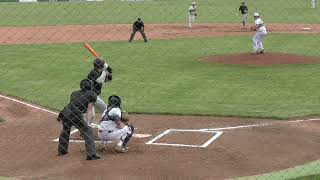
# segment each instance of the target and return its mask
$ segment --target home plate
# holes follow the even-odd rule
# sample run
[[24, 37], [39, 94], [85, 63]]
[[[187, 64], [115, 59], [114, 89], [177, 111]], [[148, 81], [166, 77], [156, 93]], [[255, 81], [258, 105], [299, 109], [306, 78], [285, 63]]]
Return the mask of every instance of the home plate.
[[133, 137], [138, 138], [144, 138], [152, 136], [151, 134], [133, 134]]

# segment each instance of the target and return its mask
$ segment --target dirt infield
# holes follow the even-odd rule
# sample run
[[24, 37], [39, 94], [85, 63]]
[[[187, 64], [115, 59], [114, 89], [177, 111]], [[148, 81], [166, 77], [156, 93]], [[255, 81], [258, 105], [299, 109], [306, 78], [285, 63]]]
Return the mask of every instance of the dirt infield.
[[309, 57], [301, 55], [297, 55], [281, 53], [273, 53], [257, 54], [244, 53], [240, 54], [223, 55], [219, 56], [213, 56], [202, 58], [200, 60], [201, 62], [210, 63], [229, 64], [233, 65], [254, 66], [269, 66], [276, 65], [297, 64], [310, 64], [315, 63], [320, 61], [319, 57]]
[[[220, 179], [258, 174], [290, 167], [319, 159], [320, 137], [318, 133], [320, 129], [320, 121], [300, 122], [274, 121], [270, 124], [253, 127], [246, 127], [235, 129], [224, 129], [222, 135], [206, 148], [179, 147], [146, 145], [145, 143], [169, 128], [182, 129], [195, 129], [225, 127], [271, 122], [271, 120], [256, 119], [224, 118], [200, 116], [179, 116], [133, 115], [133, 122], [138, 128], [136, 133], [151, 133], [153, 137], [141, 139], [133, 139], [130, 145], [130, 151], [126, 154], [117, 154], [113, 149], [113, 144], [108, 144], [109, 149], [102, 153], [103, 158], [97, 161], [89, 162], [85, 160], [83, 143], [71, 143], [68, 156], [62, 157], [57, 156], [57, 142], [53, 142], [61, 130], [61, 125], [55, 120], [56, 115], [41, 111], [0, 97], [0, 115], [8, 121], [0, 123], [0, 152], [2, 156], [0, 160], [0, 175], [27, 179], [140, 179]], [[180, 133], [175, 132], [159, 140], [159, 142], [170, 143], [200, 144], [208, 139], [207, 135], [203, 136], [195, 132], [189, 133]]]
[[[76, 25], [54, 26], [15, 27], [0, 27], [0, 44], [42, 44], [61, 43], [74, 42], [97, 41], [109, 41], [128, 40], [131, 32], [132, 25], [128, 24], [109, 24], [107, 25]], [[243, 28], [241, 24], [224, 24], [226, 23], [216, 24], [203, 23], [201, 24], [195, 24], [192, 29], [187, 28], [185, 24], [146, 24], [146, 32], [148, 39], [172, 39], [188, 37], [210, 37], [232, 35], [245, 35], [252, 34], [248, 27]], [[320, 34], [320, 24], [268, 24], [267, 26], [269, 33], [291, 33], [314, 34]], [[139, 39], [140, 35], [135, 36]]]

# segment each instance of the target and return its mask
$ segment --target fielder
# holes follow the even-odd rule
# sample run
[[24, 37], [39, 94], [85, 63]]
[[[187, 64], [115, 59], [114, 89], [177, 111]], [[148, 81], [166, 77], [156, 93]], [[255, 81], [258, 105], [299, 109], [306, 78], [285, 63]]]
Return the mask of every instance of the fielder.
[[316, 0], [311, 0], [311, 8], [314, 9], [316, 8]]
[[144, 23], [141, 18], [138, 18], [137, 21], [134, 22], [132, 28], [132, 32], [130, 36], [129, 42], [131, 43], [133, 40], [136, 33], [137, 32], [139, 31], [142, 36], [144, 40], [144, 42], [147, 42], [147, 38], [144, 31], [145, 30], [144, 27]]
[[188, 20], [189, 18], [188, 24], [189, 22], [188, 27], [191, 28], [192, 28], [192, 23], [194, 22], [197, 15], [196, 11], [197, 9], [195, 1], [194, 3], [193, 1], [190, 7], [189, 6], [188, 15]]
[[242, 2], [238, 10], [240, 11], [242, 18], [241, 20], [244, 27], [246, 24], [246, 22], [248, 14], [248, 8], [245, 2]]
[[107, 108], [107, 107], [105, 103], [101, 97], [99, 96], [101, 93], [102, 86], [104, 83], [112, 81], [112, 69], [104, 60], [100, 59], [95, 59], [93, 65], [95, 66], [94, 67], [90, 72], [87, 77], [87, 78], [93, 82], [93, 92], [94, 90], [97, 94], [98, 95], [93, 107], [92, 114], [92, 116], [94, 117], [90, 118], [90, 121], [86, 120], [88, 124], [91, 124], [93, 119], [94, 121], [95, 119], [95, 109], [94, 107], [98, 108], [98, 109], [102, 114]]
[[266, 36], [267, 32], [267, 30], [264, 24], [264, 23], [260, 17], [259, 13], [254, 13], [254, 17], [255, 21], [253, 26], [251, 28], [252, 31], [257, 31], [253, 37], [252, 39], [253, 45], [253, 54], [259, 54], [264, 53], [264, 49], [262, 41], [265, 36]]
[[104, 149], [105, 151], [106, 147], [107, 141], [117, 141], [117, 144], [115, 148], [117, 152], [123, 153], [128, 152], [128, 143], [133, 134], [134, 130], [134, 128], [132, 125], [128, 124], [128, 115], [123, 113], [121, 110], [121, 101], [120, 97], [113, 95], [108, 98], [108, 105], [107, 110], [103, 113], [100, 125], [98, 129], [98, 136], [101, 141], [100, 140], [100, 145], [103, 151]]

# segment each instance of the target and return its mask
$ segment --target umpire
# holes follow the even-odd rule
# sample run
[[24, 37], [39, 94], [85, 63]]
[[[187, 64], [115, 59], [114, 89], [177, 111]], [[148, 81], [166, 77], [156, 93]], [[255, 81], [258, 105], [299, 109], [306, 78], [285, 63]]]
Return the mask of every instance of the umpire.
[[71, 94], [70, 101], [68, 105], [64, 107], [64, 108], [59, 114], [57, 120], [62, 122], [63, 128], [59, 138], [58, 155], [60, 156], [64, 155], [68, 153], [68, 148], [70, 135], [71, 127], [74, 126], [78, 129], [83, 136], [85, 141], [85, 145], [87, 157], [86, 160], [90, 160], [101, 159], [100, 155], [98, 155], [96, 151], [92, 128], [83, 120], [83, 115], [86, 111], [89, 118], [93, 116], [90, 116], [92, 112], [92, 107], [97, 98], [97, 94], [92, 90], [92, 81], [88, 80], [89, 79], [85, 79], [81, 81], [80, 86], [81, 90], [75, 91]]
[[140, 19], [142, 18], [138, 18], [137, 21], [136, 20], [133, 24], [133, 27], [131, 35], [129, 40], [130, 44], [134, 38], [136, 32], [139, 31], [141, 34], [144, 40], [144, 42], [147, 42], [147, 40], [146, 36], [144, 32], [144, 24], [142, 20]]

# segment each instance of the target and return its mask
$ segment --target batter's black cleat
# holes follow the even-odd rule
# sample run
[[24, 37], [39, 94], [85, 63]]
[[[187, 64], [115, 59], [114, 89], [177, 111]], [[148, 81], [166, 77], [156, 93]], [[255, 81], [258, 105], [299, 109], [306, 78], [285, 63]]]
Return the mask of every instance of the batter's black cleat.
[[89, 155], [91, 156], [88, 155], [86, 159], [87, 160], [94, 160], [101, 159], [101, 156], [97, 154], [93, 154], [95, 155]]

